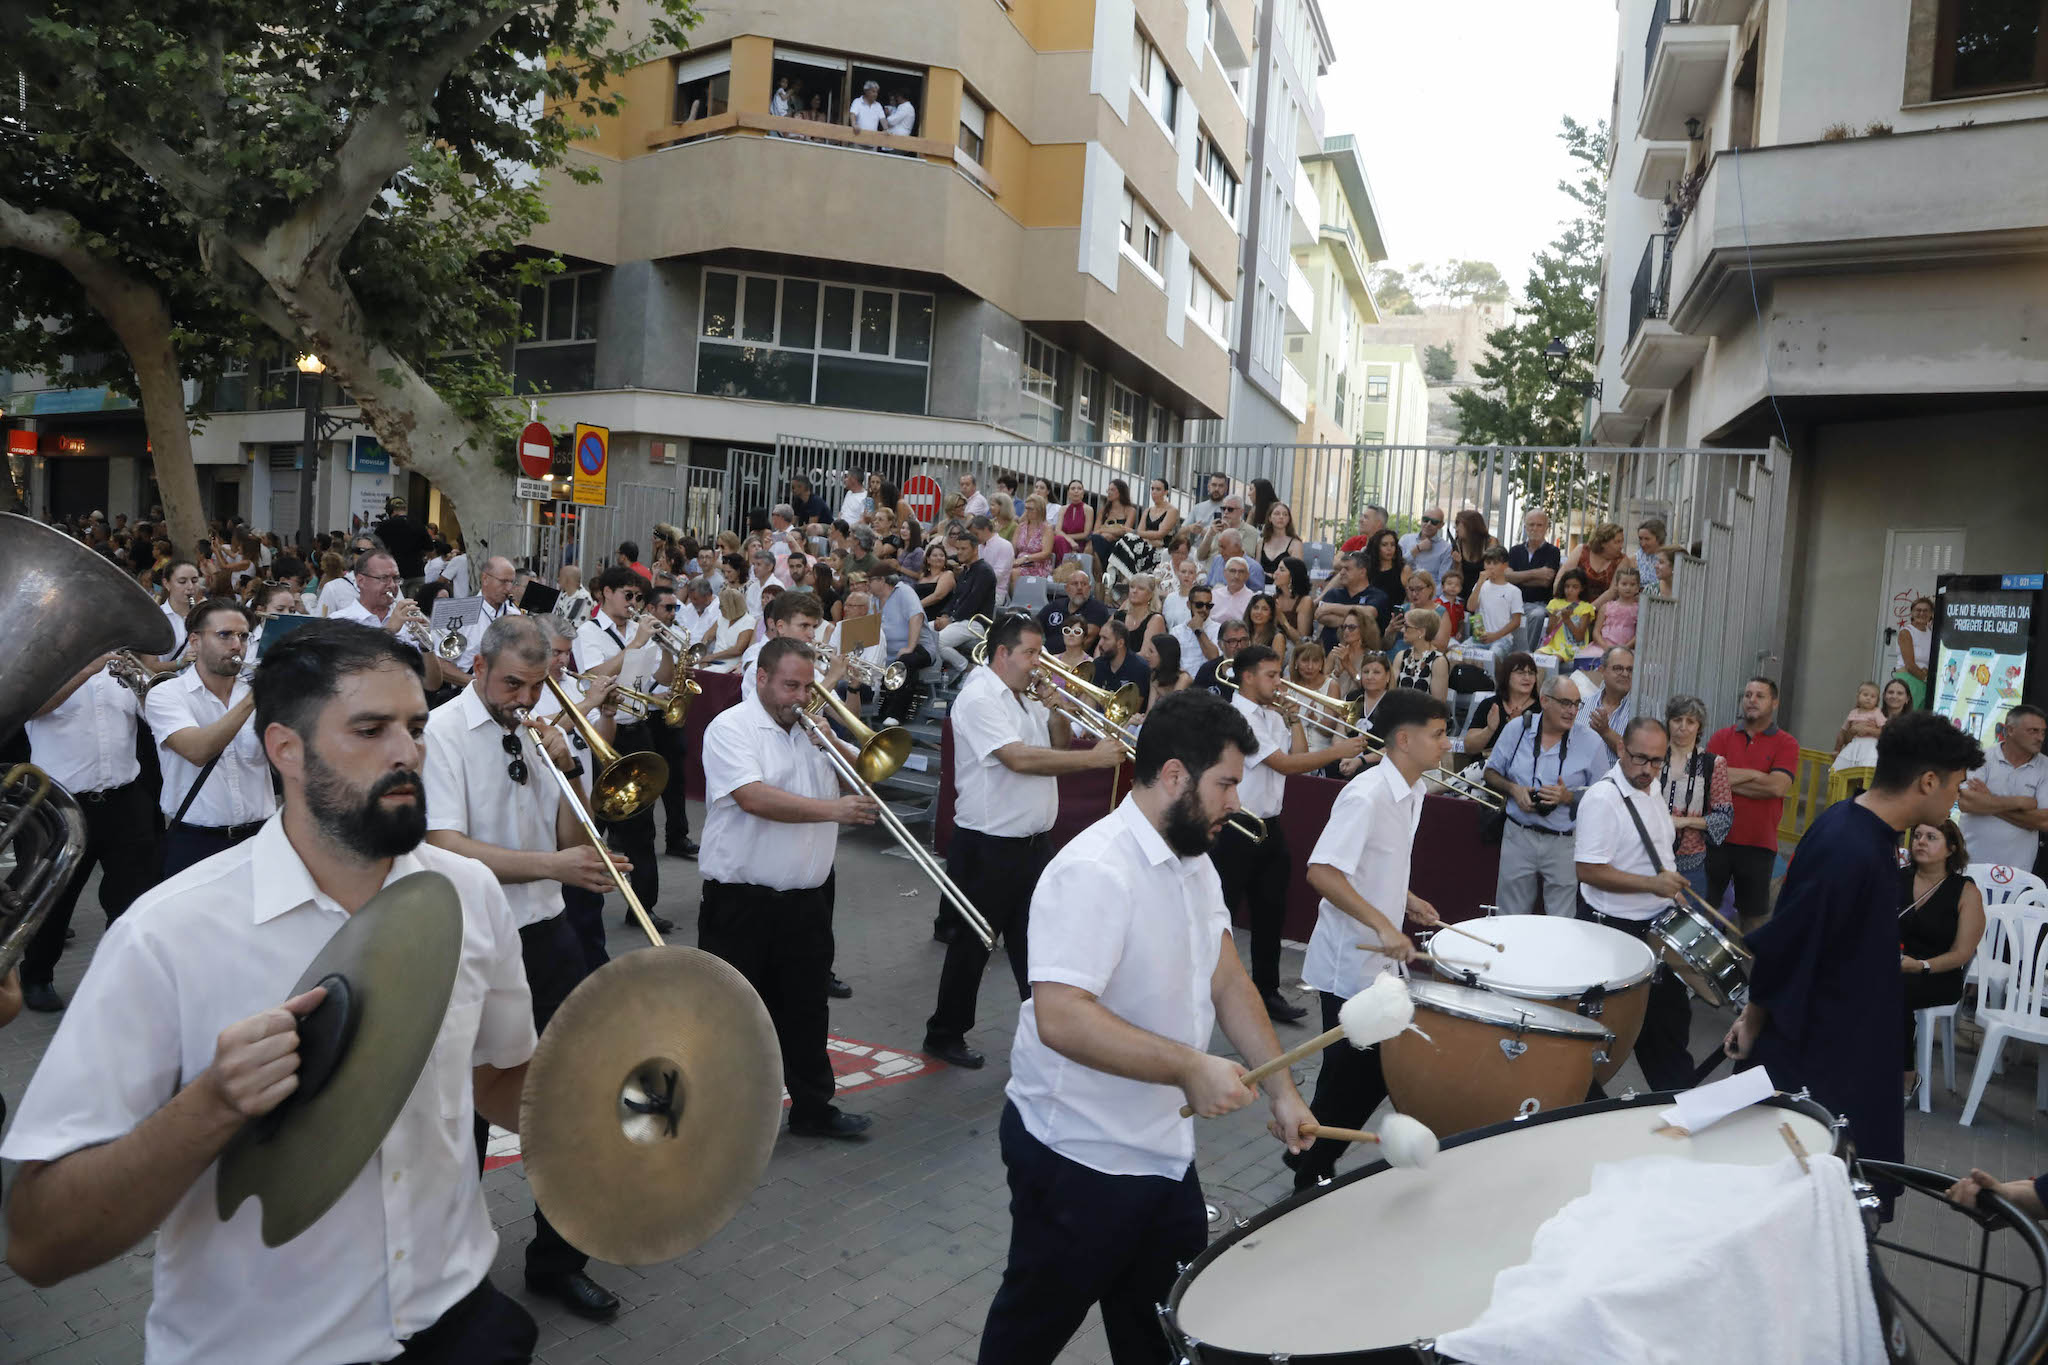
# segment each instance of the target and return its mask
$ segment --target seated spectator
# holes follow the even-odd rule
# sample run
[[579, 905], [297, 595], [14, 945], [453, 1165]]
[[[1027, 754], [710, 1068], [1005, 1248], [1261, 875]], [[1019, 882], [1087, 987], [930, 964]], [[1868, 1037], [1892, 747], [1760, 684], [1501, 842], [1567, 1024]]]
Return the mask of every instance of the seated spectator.
[[1187, 623], [1189, 616], [1189, 595], [1193, 590], [1197, 580], [1197, 567], [1191, 559], [1183, 559], [1167, 584], [1167, 591], [1161, 602], [1161, 610], [1170, 629], [1175, 629]]
[[1490, 752], [1504, 724], [1539, 706], [1540, 671], [1533, 656], [1522, 650], [1502, 656], [1495, 670], [1495, 691], [1478, 702], [1462, 740], [1467, 759], [1484, 759]]
[[1624, 647], [1606, 651], [1597, 670], [1572, 677], [1584, 702], [1576, 723], [1592, 730], [1612, 751], [1618, 753], [1628, 721], [1633, 715], [1632, 705], [1633, 653]]
[[1660, 595], [1667, 598], [1675, 598], [1674, 579], [1676, 550], [1666, 547], [1658, 552], [1654, 558], [1654, 589]]
[[1180, 645], [1171, 634], [1160, 632], [1148, 637], [1139, 655], [1151, 670], [1151, 688], [1146, 704], [1147, 712], [1162, 698], [1190, 686], [1193, 678], [1182, 667]]
[[1665, 548], [1666, 524], [1661, 518], [1649, 517], [1639, 524], [1637, 536], [1638, 542], [1635, 559], [1640, 581], [1645, 584], [1656, 581], [1655, 559]]
[[1381, 530], [1386, 528], [1389, 518], [1388, 510], [1377, 504], [1368, 504], [1363, 512], [1357, 532], [1340, 544], [1339, 549], [1342, 553], [1353, 553], [1365, 550], [1373, 537]]
[[1094, 658], [1093, 681], [1096, 686], [1113, 692], [1127, 685], [1135, 685], [1141, 700], [1150, 694], [1150, 668], [1130, 647], [1131, 633], [1121, 620], [1112, 619], [1102, 627]]
[[1241, 555], [1234, 555], [1224, 565], [1223, 585], [1219, 587], [1212, 585], [1215, 603], [1215, 615], [1220, 621], [1242, 620], [1256, 594], [1249, 582], [1254, 565]]
[[[1392, 689], [1394, 676], [1391, 664], [1386, 655], [1375, 651], [1365, 653], [1359, 661], [1356, 671], [1357, 683], [1341, 700], [1360, 702], [1359, 727], [1377, 735], [1372, 723], [1373, 715], [1380, 700]], [[1362, 755], [1340, 760], [1331, 776], [1347, 779], [1367, 767], [1377, 765], [1382, 753], [1369, 747]]]
[[1610, 597], [1597, 606], [1593, 636], [1594, 642], [1603, 648], [1632, 647], [1635, 641], [1643, 580], [1634, 565], [1624, 564], [1616, 568]]
[[1558, 596], [1547, 603], [1548, 620], [1538, 654], [1558, 660], [1558, 667], [1565, 672], [1576, 667], [1581, 654], [1589, 648], [1592, 627], [1596, 614], [1594, 606], [1582, 599], [1588, 583], [1583, 572], [1576, 568], [1563, 571], [1557, 579]]
[[1288, 679], [1308, 689], [1329, 694], [1327, 690], [1326, 655], [1321, 645], [1312, 640], [1301, 646], [1295, 653], [1288, 670]]
[[1247, 606], [1244, 616], [1253, 643], [1271, 649], [1284, 658], [1288, 642], [1279, 629], [1273, 597], [1263, 594], [1255, 594]]
[[1081, 678], [1092, 680], [1096, 660], [1087, 647], [1088, 630], [1085, 622], [1076, 617], [1070, 617], [1063, 621], [1058, 634], [1060, 649], [1053, 656], [1059, 663]]
[[1900, 870], [1899, 905], [1900, 969], [1902, 974], [1904, 1031], [1903, 1093], [1909, 1104], [1917, 1092], [1915, 1035], [1917, 1011], [1955, 1005], [1962, 999], [1966, 972], [1974, 959], [1987, 922], [1980, 888], [1965, 874], [1971, 858], [1962, 831], [1952, 818], [1937, 824], [1918, 824], [1911, 830], [1909, 864]]
[[1013, 539], [1012, 586], [1026, 578], [1050, 576], [1056, 562], [1056, 537], [1046, 519], [1046, 506], [1043, 499], [1034, 494], [1025, 500], [1024, 519], [1017, 525]]
[[1022, 499], [1017, 495], [1018, 481], [1014, 474], [1000, 473], [994, 478], [999, 497], [991, 499], [991, 516], [1001, 501], [1009, 501], [1012, 519], [1022, 513]]
[[[1465, 635], [1467, 615], [1465, 585], [1466, 581], [1461, 570], [1454, 569], [1444, 575], [1432, 604], [1442, 618], [1443, 623], [1438, 636], [1438, 647], [1446, 649]], [[1527, 608], [1525, 599], [1525, 618], [1521, 638], [1527, 638], [1530, 624], [1526, 618]]]
[[718, 598], [720, 621], [713, 639], [711, 652], [703, 656], [699, 666], [714, 672], [733, 672], [755, 636], [757, 617], [749, 613], [747, 592], [735, 586], [728, 586], [720, 591]]
[[1263, 591], [1266, 585], [1264, 572], [1255, 561], [1249, 558], [1244, 547], [1245, 537], [1240, 531], [1226, 530], [1209, 539], [1215, 551], [1208, 560], [1208, 581], [1212, 587], [1221, 586], [1232, 558], [1244, 560], [1247, 567], [1247, 583], [1253, 591]]
[[1390, 658], [1396, 658], [1409, 647], [1405, 638], [1405, 618], [1410, 612], [1428, 611], [1437, 616], [1441, 629], [1443, 616], [1436, 610], [1437, 582], [1433, 575], [1423, 570], [1412, 570], [1404, 587], [1404, 600], [1394, 611], [1386, 626], [1387, 650]]
[[1213, 617], [1213, 590], [1205, 585], [1191, 587], [1187, 600], [1188, 619], [1171, 632], [1186, 666], [1198, 669], [1203, 665], [1222, 657], [1219, 639], [1222, 623]]
[[1315, 600], [1306, 563], [1297, 556], [1287, 556], [1277, 564], [1271, 577], [1270, 582], [1279, 630], [1289, 648], [1296, 648], [1315, 635], [1314, 618]]
[[[832, 625], [827, 633], [826, 642], [836, 651], [843, 650], [842, 640], [845, 623], [870, 615], [872, 611], [872, 599], [866, 591], [857, 590], [846, 594], [843, 604], [844, 610], [841, 620]], [[836, 689], [841, 697], [857, 696], [860, 706], [864, 707], [874, 700], [873, 688], [853, 684], [848, 678], [842, 678]], [[878, 675], [887, 662], [883, 645], [878, 638], [876, 643], [856, 651], [856, 656], [871, 665]]]
[[1197, 671], [1192, 685], [1226, 697], [1234, 695], [1216, 679], [1217, 666], [1224, 660], [1234, 658], [1235, 654], [1250, 643], [1248, 630], [1243, 620], [1223, 623], [1219, 631], [1217, 642], [1219, 649], [1218, 656], [1203, 663]]
[[1382, 620], [1391, 612], [1392, 601], [1368, 582], [1368, 561], [1364, 551], [1349, 553], [1342, 559], [1338, 579], [1321, 595], [1313, 617], [1320, 630], [1320, 641], [1327, 653], [1339, 646], [1340, 626], [1347, 621], [1358, 622], [1364, 635], [1363, 645], [1376, 650], [1379, 646]]
[[1092, 580], [1085, 569], [1076, 565], [1066, 568], [1060, 581], [1067, 587], [1066, 597], [1052, 599], [1037, 615], [1046, 640], [1061, 639], [1061, 626], [1070, 618], [1079, 618], [1086, 628], [1085, 647], [1092, 652], [1101, 628], [1111, 619], [1108, 605], [1091, 597]]
[[1432, 608], [1420, 608], [1402, 614], [1402, 623], [1405, 651], [1400, 658], [1397, 680], [1398, 686], [1427, 692], [1439, 701], [1448, 700], [1449, 664], [1443, 652], [1434, 647], [1433, 640], [1442, 623]]

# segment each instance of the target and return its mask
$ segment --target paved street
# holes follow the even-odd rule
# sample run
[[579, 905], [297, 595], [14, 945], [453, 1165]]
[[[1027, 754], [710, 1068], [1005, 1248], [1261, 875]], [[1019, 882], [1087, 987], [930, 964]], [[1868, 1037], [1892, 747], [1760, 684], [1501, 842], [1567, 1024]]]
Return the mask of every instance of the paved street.
[[[845, 1103], [878, 1119], [870, 1140], [849, 1145], [783, 1137], [763, 1183], [737, 1218], [708, 1246], [676, 1263], [639, 1269], [592, 1267], [627, 1305], [613, 1324], [591, 1325], [537, 1301], [542, 1359], [550, 1364], [727, 1361], [972, 1361], [987, 1306], [1000, 1277], [1008, 1230], [1003, 1172], [995, 1138], [1014, 1012], [1005, 970], [993, 965], [984, 992], [984, 1025], [969, 1041], [991, 1056], [988, 1069], [968, 1073], [909, 1056], [920, 1043], [943, 950], [928, 936], [935, 895], [878, 834], [843, 840], [839, 871], [839, 970], [856, 995], [833, 1006], [833, 1031], [851, 1045], [841, 1058], [842, 1081], [859, 1080]], [[108, 1266], [45, 1292], [0, 1271], [0, 1361], [56, 1365], [138, 1361], [149, 1286], [148, 1246]], [[2048, 1167], [2048, 1134], [2032, 1115], [2033, 1059], [2015, 1054], [1972, 1129], [1957, 1126], [1961, 1095], [1939, 1094], [1933, 1115], [1908, 1115], [1909, 1155], [1918, 1165], [2029, 1174]], [[1213, 1201], [1245, 1214], [1287, 1195], [1290, 1182], [1257, 1107], [1200, 1127], [1200, 1173]], [[494, 1278], [503, 1289], [521, 1296], [522, 1247], [531, 1234], [532, 1203], [516, 1161], [491, 1172], [484, 1181], [503, 1242]], [[55, 1025], [49, 1016], [25, 1015], [0, 1035], [0, 1091], [17, 1100]], [[676, 942], [694, 941], [697, 877], [694, 864], [664, 859], [662, 909], [680, 924]], [[1939, 1239], [1951, 1255], [1966, 1250], [1962, 1220], [1912, 1209], [1904, 1227]], [[78, 940], [59, 969], [58, 986], [69, 996], [100, 928], [81, 911]], [[1899, 1277], [1957, 1312], [1965, 1286], [1908, 1272]], [[1107, 1359], [1101, 1328], [1092, 1324], [1064, 1358], [1075, 1362]], [[1695, 1047], [1718, 1035], [1721, 1021], [1696, 1008]], [[613, 922], [614, 950], [630, 949], [636, 936]], [[1371, 1252], [1396, 1274], [1398, 1257], [1389, 1247]], [[1963, 1053], [1958, 1084], [1966, 1087], [1973, 1055]]]

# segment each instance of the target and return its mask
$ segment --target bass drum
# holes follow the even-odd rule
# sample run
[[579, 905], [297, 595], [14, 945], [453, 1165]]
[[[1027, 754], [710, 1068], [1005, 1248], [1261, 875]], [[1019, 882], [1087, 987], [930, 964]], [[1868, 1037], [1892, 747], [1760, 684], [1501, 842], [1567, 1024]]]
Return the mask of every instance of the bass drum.
[[[1722, 1163], [1769, 1165], [1787, 1157], [1777, 1126], [1789, 1122], [1808, 1151], [1830, 1151], [1850, 1161], [1845, 1129], [1811, 1101], [1776, 1097], [1739, 1112], [1695, 1136], [1657, 1136], [1655, 1113], [1672, 1102], [1667, 1093], [1583, 1105], [1470, 1132], [1449, 1140], [1429, 1169], [1394, 1169], [1379, 1160], [1268, 1209], [1213, 1243], [1181, 1276], [1161, 1313], [1176, 1359], [1204, 1365], [1213, 1362], [1438, 1362], [1441, 1358], [1423, 1344], [1472, 1323], [1490, 1304], [1496, 1275], [1528, 1261], [1537, 1229], [1567, 1203], [1590, 1192], [1595, 1165], [1653, 1154]], [[1399, 1256], [1400, 1274], [1361, 1274], [1360, 1265], [1373, 1247]]]
[[1410, 981], [1415, 1010], [1414, 1028], [1378, 1045], [1388, 1093], [1398, 1111], [1421, 1121], [1442, 1137], [1534, 1113], [1576, 1105], [1586, 1100], [1597, 1068], [1612, 1054], [1615, 1035], [1596, 1021], [1554, 1007], [1488, 991], [1430, 981]]

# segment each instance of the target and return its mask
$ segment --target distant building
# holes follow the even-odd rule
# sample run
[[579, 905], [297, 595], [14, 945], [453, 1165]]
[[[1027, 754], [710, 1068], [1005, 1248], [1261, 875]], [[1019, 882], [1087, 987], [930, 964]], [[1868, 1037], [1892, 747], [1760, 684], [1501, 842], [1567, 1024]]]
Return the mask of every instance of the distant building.
[[1366, 275], [1370, 265], [1386, 257], [1371, 190], [1353, 137], [1334, 134], [1319, 151], [1302, 156], [1316, 211], [1317, 229], [1314, 239], [1293, 249], [1294, 264], [1306, 276], [1314, 299], [1309, 330], [1287, 338], [1287, 357], [1309, 383], [1308, 412], [1300, 424], [1298, 440], [1313, 444], [1344, 444], [1383, 437], [1364, 435], [1369, 431], [1385, 432], [1384, 423], [1364, 422], [1366, 375], [1360, 363], [1363, 330], [1379, 319]]

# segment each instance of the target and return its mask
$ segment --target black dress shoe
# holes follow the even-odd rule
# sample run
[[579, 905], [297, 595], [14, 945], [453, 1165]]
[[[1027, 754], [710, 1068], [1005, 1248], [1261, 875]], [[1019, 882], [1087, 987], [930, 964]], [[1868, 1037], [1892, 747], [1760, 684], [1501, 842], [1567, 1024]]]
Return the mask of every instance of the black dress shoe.
[[558, 1301], [578, 1316], [597, 1321], [608, 1320], [615, 1316], [620, 1306], [619, 1298], [582, 1272], [578, 1271], [559, 1276], [528, 1276], [525, 1283], [531, 1292]]
[[[673, 931], [676, 927], [674, 922], [650, 911], [647, 916], [657, 932], [665, 935]], [[623, 926], [629, 928], [637, 927], [639, 921], [629, 912], [622, 919]]]
[[792, 1119], [788, 1129], [794, 1136], [840, 1139], [845, 1140], [862, 1136], [872, 1125], [873, 1121], [870, 1115], [849, 1113], [834, 1109], [828, 1119], [821, 1122], [798, 1122]]
[[1298, 1023], [1308, 1014], [1306, 1009], [1292, 1005], [1276, 989], [1262, 993], [1262, 1000], [1269, 1017], [1278, 1022], [1293, 1024]]
[[850, 999], [853, 993], [850, 986], [834, 974], [829, 980], [827, 991], [829, 997], [835, 999]]
[[985, 1056], [967, 1045], [963, 1041], [941, 1042], [927, 1038], [923, 1047], [924, 1053], [959, 1068], [977, 1070], [985, 1065]]
[[678, 841], [670, 841], [665, 851], [667, 856], [693, 860], [698, 857], [700, 845], [696, 842], [686, 837]]
[[66, 1003], [50, 982], [22, 983], [23, 1006], [32, 1011], [50, 1013], [60, 1012], [65, 1009]]

